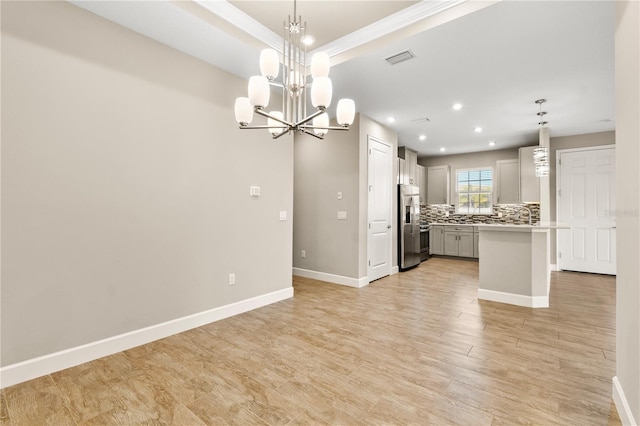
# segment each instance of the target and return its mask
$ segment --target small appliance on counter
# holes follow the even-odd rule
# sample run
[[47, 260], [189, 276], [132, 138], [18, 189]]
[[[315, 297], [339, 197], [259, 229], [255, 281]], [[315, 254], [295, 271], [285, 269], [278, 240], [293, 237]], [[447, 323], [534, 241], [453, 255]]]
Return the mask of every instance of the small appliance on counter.
[[400, 184], [398, 187], [398, 204], [399, 208], [398, 217], [399, 222], [398, 235], [398, 263], [400, 272], [420, 264], [420, 256], [420, 220], [419, 187], [412, 185], [406, 185]]

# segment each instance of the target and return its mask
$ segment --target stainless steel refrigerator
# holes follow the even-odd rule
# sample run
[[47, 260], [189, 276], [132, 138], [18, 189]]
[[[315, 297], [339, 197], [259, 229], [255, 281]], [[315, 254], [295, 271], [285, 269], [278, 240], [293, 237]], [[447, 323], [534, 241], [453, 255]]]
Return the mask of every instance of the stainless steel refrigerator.
[[420, 218], [419, 187], [411, 185], [398, 185], [398, 204], [399, 208], [398, 217], [399, 222], [398, 235], [398, 264], [401, 271], [408, 269], [420, 263]]

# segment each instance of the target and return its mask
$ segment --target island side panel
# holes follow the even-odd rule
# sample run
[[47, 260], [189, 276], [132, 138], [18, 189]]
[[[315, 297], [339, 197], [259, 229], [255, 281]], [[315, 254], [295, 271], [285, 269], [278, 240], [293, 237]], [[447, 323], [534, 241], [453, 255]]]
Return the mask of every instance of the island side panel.
[[505, 232], [506, 230], [495, 231], [480, 227], [479, 244], [479, 252], [481, 253], [479, 261], [479, 289], [523, 296], [532, 296], [532, 232]]
[[[550, 231], [547, 229], [534, 229], [531, 234], [532, 242], [532, 294], [542, 305], [537, 305], [540, 307], [548, 307], [548, 299], [550, 288]], [[546, 297], [546, 306], [544, 302]]]

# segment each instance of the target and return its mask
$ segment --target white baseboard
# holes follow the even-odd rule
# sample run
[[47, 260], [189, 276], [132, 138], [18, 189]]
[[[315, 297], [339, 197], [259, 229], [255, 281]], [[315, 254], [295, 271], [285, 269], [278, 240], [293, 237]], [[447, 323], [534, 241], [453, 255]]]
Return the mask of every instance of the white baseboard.
[[398, 266], [394, 266], [391, 269], [391, 271], [390, 275], [393, 275], [399, 273], [399, 268]]
[[293, 267], [293, 275], [309, 278], [352, 287], [359, 288], [363, 287], [369, 284], [367, 277], [358, 278], [354, 278], [337, 275]]
[[616, 375], [612, 378], [613, 393], [613, 397], [618, 414], [621, 420], [621, 423], [625, 426], [638, 426], [638, 424], [635, 420], [621, 385]]
[[548, 296], [529, 296], [482, 289], [478, 289], [478, 299], [485, 300], [533, 308], [549, 308], [549, 300]]
[[553, 271], [559, 271], [558, 266], [557, 264], [550, 264], [550, 270]]
[[10, 386], [103, 357], [201, 326], [287, 299], [293, 297], [293, 287], [287, 288], [202, 312], [97, 341], [17, 363], [0, 368], [0, 389]]

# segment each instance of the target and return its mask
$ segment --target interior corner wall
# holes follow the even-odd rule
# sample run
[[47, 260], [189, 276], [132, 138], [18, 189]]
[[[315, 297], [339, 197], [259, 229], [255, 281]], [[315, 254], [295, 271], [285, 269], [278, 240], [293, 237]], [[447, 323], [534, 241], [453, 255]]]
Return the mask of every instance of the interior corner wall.
[[[330, 131], [323, 141], [308, 135], [296, 135], [294, 154], [294, 221], [293, 244], [293, 267], [330, 281], [342, 283], [346, 280], [354, 285], [360, 285], [367, 275], [367, 233], [368, 213], [367, 137], [371, 135], [391, 144], [394, 158], [397, 151], [397, 133], [358, 113], [349, 132]], [[347, 220], [336, 219], [339, 210], [347, 213]], [[392, 242], [395, 247], [395, 226]], [[342, 192], [342, 199], [338, 199], [337, 193]], [[394, 167], [393, 176], [398, 172]], [[305, 250], [305, 258], [300, 254]], [[392, 211], [397, 210], [394, 203]]]
[[[239, 131], [234, 119], [233, 98], [247, 90], [245, 81], [65, 2], [2, 2], [2, 11], [2, 165], [2, 223], [1, 366], [6, 366], [278, 291], [291, 288], [292, 221], [279, 221], [279, 212], [293, 209], [293, 140], [273, 141], [265, 132]], [[249, 198], [249, 185], [261, 185], [262, 197]], [[236, 273], [236, 285], [228, 286], [229, 273]]]
[[[617, 215], [616, 219], [617, 233], [616, 330], [616, 377], [620, 392], [616, 392], [616, 381], [614, 378], [614, 395], [616, 406], [622, 420], [627, 424], [640, 421], [640, 264], [637, 259], [640, 248], [640, 166], [640, 96], [640, 1], [616, 1], [615, 6], [615, 41], [616, 160], [617, 174], [616, 185]], [[621, 393], [626, 401], [620, 401]]]
[[[550, 197], [550, 221], [554, 223], [557, 219], [557, 175], [556, 171], [557, 151], [566, 149], [583, 148], [615, 144], [615, 131], [603, 132], [570, 136], [550, 138], [550, 170], [549, 175]], [[550, 237], [550, 244], [551, 262], [555, 264], [557, 257], [557, 237], [556, 232], [551, 232]]]
[[[323, 140], [304, 134], [295, 136], [294, 159], [293, 267], [321, 274], [327, 274], [354, 280], [360, 278], [358, 268], [359, 210], [358, 167], [359, 149], [358, 138], [359, 120], [358, 115], [349, 131], [330, 131]], [[347, 220], [337, 220], [337, 211], [344, 211], [347, 215]], [[338, 199], [338, 192], [342, 193], [342, 198]], [[300, 254], [305, 250], [305, 258]]]

